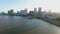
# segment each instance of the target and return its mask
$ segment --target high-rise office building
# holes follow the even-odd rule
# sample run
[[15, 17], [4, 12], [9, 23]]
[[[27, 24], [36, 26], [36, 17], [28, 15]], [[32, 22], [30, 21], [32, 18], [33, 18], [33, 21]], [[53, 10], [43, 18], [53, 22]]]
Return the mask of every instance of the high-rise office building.
[[25, 14], [27, 14], [27, 9], [25, 9]]
[[33, 14], [35, 12], [33, 11], [29, 11], [30, 14]]
[[1, 13], [4, 15], [4, 12]]
[[37, 13], [37, 8], [34, 8], [34, 13]]
[[17, 14], [19, 14], [19, 11], [17, 11]]
[[27, 12], [27, 9], [24, 10]]
[[26, 15], [27, 13], [27, 9], [23, 10], [21, 10], [20, 13], [20, 15]]
[[38, 13], [41, 14], [41, 8], [42, 7], [38, 8]]
[[8, 15], [13, 15], [14, 14], [13, 11], [15, 10], [12, 9], [8, 11]]
[[49, 10], [49, 13], [51, 13], [51, 10]]
[[34, 8], [34, 12], [38, 11], [37, 10], [37, 8]]

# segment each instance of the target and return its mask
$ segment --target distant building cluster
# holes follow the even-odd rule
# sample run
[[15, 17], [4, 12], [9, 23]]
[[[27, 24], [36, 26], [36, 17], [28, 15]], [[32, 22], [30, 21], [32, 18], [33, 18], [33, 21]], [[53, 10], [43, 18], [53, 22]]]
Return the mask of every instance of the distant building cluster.
[[6, 15], [13, 16], [26, 16], [30, 17], [28, 16], [35, 18], [42, 18], [53, 19], [57, 18], [55, 14], [52, 13], [51, 15], [51, 10], [48, 11], [50, 12], [44, 11], [42, 11], [41, 6], [40, 9], [39, 7], [37, 11], [37, 8], [34, 8], [34, 11], [29, 11], [29, 12], [28, 14], [27, 9], [22, 10], [18, 11], [17, 10], [17, 14], [16, 12], [15, 14], [13, 9], [7, 11], [9, 12], [6, 14], [3, 12], [2, 11], [2, 15]]

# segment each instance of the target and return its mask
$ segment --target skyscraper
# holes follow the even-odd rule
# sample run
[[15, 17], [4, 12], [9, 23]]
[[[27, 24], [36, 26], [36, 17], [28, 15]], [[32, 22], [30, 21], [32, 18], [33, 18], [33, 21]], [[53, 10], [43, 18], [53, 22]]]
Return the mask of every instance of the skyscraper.
[[13, 15], [14, 14], [13, 11], [15, 10], [12, 9], [8, 11], [8, 15]]
[[34, 8], [34, 12], [38, 11], [37, 10], [37, 8]]
[[4, 15], [4, 12], [1, 13]]
[[27, 12], [27, 9], [24, 10]]
[[42, 7], [38, 8], [38, 14], [41, 14], [41, 8]]
[[37, 12], [37, 8], [34, 8], [34, 12], [36, 15]]
[[17, 11], [17, 14], [19, 14], [19, 11]]
[[27, 13], [27, 9], [23, 10], [21, 10], [20, 13], [20, 15], [26, 15]]

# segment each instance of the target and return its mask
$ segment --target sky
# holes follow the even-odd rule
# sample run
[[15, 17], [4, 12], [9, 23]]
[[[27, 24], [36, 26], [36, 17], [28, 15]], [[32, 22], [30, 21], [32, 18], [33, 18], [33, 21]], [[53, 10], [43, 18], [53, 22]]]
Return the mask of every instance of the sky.
[[24, 10], [26, 8], [29, 10], [27, 11], [32, 10], [35, 8], [39, 9], [37, 8], [41, 7], [42, 9], [42, 11], [46, 11], [51, 10], [53, 12], [59, 12], [60, 10], [60, 0], [0, 0], [0, 12], [6, 12], [11, 9], [14, 9], [15, 12], [22, 10]]

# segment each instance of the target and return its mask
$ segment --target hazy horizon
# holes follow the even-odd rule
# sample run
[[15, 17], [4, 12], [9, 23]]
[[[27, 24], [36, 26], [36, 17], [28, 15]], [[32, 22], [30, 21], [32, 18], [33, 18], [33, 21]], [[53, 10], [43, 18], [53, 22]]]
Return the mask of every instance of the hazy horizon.
[[43, 10], [46, 11], [50, 10], [56, 12], [58, 11], [59, 13], [60, 9], [60, 0], [0, 0], [0, 12], [4, 11], [5, 12], [6, 12], [11, 9], [14, 9], [15, 13], [17, 10], [19, 11], [26, 8], [29, 10], [27, 11], [32, 10], [35, 8], [39, 9], [37, 8], [41, 7], [43, 12]]

